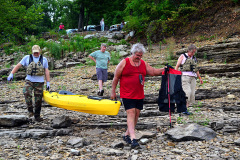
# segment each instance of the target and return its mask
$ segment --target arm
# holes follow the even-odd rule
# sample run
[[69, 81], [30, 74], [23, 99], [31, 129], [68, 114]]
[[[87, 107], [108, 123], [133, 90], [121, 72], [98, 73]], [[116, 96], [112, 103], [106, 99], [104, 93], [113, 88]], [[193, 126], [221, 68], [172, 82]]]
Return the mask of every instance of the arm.
[[46, 82], [47, 86], [46, 84], [46, 90], [49, 91], [50, 89], [50, 73], [48, 69], [49, 68], [45, 68], [45, 74]]
[[15, 74], [19, 69], [20, 67], [21, 69], [22, 65], [21, 63], [18, 63], [13, 69], [11, 72], [11, 74]]
[[121, 76], [123, 69], [124, 68], [126, 63], [125, 59], [121, 61], [117, 66], [115, 71], [114, 76], [112, 83], [111, 98], [112, 99], [116, 99], [116, 87]]
[[181, 55], [178, 59], [177, 63], [175, 67], [175, 71], [176, 69], [177, 71], [180, 66], [183, 59], [183, 55]]
[[21, 69], [22, 64], [20, 63], [18, 63], [13, 69], [9, 75], [7, 79], [9, 81], [13, 80], [13, 76], [19, 69], [20, 67]]
[[198, 70], [196, 73], [198, 78], [199, 78], [201, 84], [203, 84], [203, 81], [201, 77], [200, 78], [200, 74]]
[[164, 68], [157, 69], [152, 67], [146, 62], [145, 61], [146, 67], [146, 73], [151, 76], [156, 76], [161, 75], [161, 73], [166, 69]]
[[49, 68], [45, 68], [45, 77], [47, 82], [50, 82], [50, 73], [48, 69]]
[[91, 56], [89, 55], [90, 60], [91, 58], [96, 64], [96, 59], [95, 59]]
[[111, 55], [109, 52], [108, 65], [110, 62], [111, 58], [110, 54]]

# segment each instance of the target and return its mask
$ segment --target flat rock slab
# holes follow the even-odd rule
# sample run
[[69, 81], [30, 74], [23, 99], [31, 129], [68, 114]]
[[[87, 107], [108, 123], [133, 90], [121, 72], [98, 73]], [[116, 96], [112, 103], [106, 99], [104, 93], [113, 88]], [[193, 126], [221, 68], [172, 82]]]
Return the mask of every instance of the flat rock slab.
[[207, 141], [212, 139], [216, 137], [216, 133], [211, 129], [207, 127], [202, 126], [197, 124], [187, 124], [180, 127], [173, 128], [169, 130], [165, 133], [168, 137], [174, 141], [193, 141], [191, 140], [201, 141], [205, 140]]
[[0, 137], [7, 136], [14, 138], [26, 138], [41, 139], [41, 138], [57, 136], [69, 135], [70, 131], [71, 132], [73, 131], [70, 129], [56, 129], [50, 130], [40, 129], [36, 129], [20, 130], [15, 130], [3, 129], [5, 130], [0, 130]]
[[19, 126], [25, 124], [29, 122], [29, 120], [27, 116], [23, 115], [2, 115], [4, 116], [0, 116], [0, 126], [9, 127]]

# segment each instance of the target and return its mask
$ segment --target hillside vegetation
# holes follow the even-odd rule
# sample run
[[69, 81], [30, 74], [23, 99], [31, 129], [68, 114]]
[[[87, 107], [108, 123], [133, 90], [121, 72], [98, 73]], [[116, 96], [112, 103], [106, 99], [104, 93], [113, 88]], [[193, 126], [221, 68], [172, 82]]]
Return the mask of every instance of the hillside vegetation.
[[28, 42], [29, 36], [33, 35], [41, 37], [42, 32], [57, 32], [60, 23], [65, 24], [65, 29], [72, 28], [77, 28], [79, 32], [84, 30], [84, 26], [91, 25], [99, 25], [99, 21], [104, 17], [107, 30], [111, 25], [120, 23], [124, 20], [127, 24], [124, 29], [126, 32], [135, 31], [136, 35], [134, 41], [147, 41], [158, 42], [173, 36], [181, 41], [190, 38], [191, 41], [198, 40], [203, 40], [217, 37], [227, 37], [239, 33], [239, 7], [240, 3], [239, 0], [166, 0], [161, 1], [157, 0], [113, 0], [104, 0], [100, 1], [88, 0], [75, 0], [71, 1], [59, 0], [44, 1], [46, 0], [5, 0], [7, 1], [1, 0], [0, 13], [1, 17], [0, 18], [0, 43], [10, 42], [14, 42], [17, 44], [22, 44]]

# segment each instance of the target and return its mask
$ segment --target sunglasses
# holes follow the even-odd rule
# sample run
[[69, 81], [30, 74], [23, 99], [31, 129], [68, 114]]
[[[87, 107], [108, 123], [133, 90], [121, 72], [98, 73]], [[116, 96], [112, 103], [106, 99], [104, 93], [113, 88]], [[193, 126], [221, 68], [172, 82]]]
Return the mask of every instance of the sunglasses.
[[142, 74], [139, 74], [139, 80], [142, 86], [143, 84], [144, 86], [144, 82], [143, 79]]

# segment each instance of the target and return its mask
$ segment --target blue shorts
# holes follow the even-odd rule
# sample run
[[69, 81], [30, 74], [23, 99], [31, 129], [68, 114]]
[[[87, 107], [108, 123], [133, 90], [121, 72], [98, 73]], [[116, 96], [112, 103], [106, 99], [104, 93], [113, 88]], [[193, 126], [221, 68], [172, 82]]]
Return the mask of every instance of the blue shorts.
[[96, 67], [97, 80], [103, 80], [101, 81], [106, 82], [108, 78], [108, 74], [107, 69], [97, 68]]
[[130, 99], [122, 98], [122, 101], [124, 105], [125, 110], [131, 109], [134, 108], [141, 110], [143, 109], [143, 99]]

